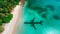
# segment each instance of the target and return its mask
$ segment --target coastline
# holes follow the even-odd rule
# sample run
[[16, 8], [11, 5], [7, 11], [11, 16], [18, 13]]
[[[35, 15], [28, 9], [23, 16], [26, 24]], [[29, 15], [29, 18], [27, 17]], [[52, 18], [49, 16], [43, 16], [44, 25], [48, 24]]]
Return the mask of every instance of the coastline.
[[19, 21], [21, 19], [22, 13], [22, 8], [24, 8], [20, 5], [17, 5], [12, 11], [11, 13], [13, 14], [13, 18], [12, 19], [10, 22], [11, 23], [5, 24], [5, 28], [4, 32], [1, 33], [4, 34], [15, 34]]

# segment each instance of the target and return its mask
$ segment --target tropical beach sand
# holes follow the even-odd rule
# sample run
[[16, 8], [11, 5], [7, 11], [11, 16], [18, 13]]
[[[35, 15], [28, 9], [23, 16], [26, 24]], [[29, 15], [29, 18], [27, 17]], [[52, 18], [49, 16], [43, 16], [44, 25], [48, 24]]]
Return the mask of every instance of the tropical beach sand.
[[10, 22], [11, 23], [5, 24], [4, 28], [5, 27], [4, 33], [3, 31], [2, 34], [15, 34], [17, 26], [18, 26], [19, 21], [22, 17], [21, 18], [22, 14], [22, 6], [21, 5], [17, 5], [12, 11], [11, 13], [13, 14], [13, 18], [12, 19]]

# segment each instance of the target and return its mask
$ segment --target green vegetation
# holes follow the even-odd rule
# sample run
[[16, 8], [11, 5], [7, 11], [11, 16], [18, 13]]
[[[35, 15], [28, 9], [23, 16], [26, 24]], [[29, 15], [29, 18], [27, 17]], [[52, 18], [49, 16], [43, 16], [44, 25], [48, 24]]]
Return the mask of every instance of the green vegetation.
[[4, 31], [4, 28], [0, 26], [0, 33]]
[[[11, 10], [17, 5], [19, 5], [17, 4], [21, 1], [19, 0], [0, 0], [0, 26], [2, 26], [3, 23], [9, 23], [13, 16], [13, 14], [11, 14]], [[0, 27], [0, 34], [4, 29], [1, 27]]]

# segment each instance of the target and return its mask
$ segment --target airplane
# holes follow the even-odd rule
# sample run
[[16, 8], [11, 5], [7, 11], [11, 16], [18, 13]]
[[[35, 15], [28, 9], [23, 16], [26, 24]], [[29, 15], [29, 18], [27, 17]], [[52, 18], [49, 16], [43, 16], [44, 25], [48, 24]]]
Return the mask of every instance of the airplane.
[[32, 22], [24, 22], [24, 24], [31, 24], [31, 25], [36, 31], [36, 28], [34, 24], [38, 24], [43, 25], [42, 23], [43, 21], [38, 22], [34, 22], [35, 18], [32, 18], [34, 19], [30, 21]]

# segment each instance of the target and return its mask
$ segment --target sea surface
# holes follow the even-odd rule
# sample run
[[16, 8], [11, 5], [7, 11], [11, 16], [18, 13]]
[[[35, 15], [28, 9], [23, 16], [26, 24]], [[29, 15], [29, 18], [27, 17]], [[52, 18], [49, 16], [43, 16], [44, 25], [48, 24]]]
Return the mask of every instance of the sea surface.
[[[35, 30], [33, 26], [30, 25], [32, 24], [23, 24], [23, 26], [21, 26], [22, 28], [22, 30], [20, 29], [20, 23], [17, 29], [17, 34], [60, 34], [60, 0], [29, 0], [31, 1], [27, 0], [24, 7], [24, 23], [26, 22], [30, 23], [28, 22], [32, 22], [33, 19], [35, 20], [33, 22], [38, 22], [42, 21], [42, 24], [44, 25], [39, 24], [35, 24], [33, 25], [37, 28]], [[30, 4], [30, 5], [27, 4], [31, 3]]]

